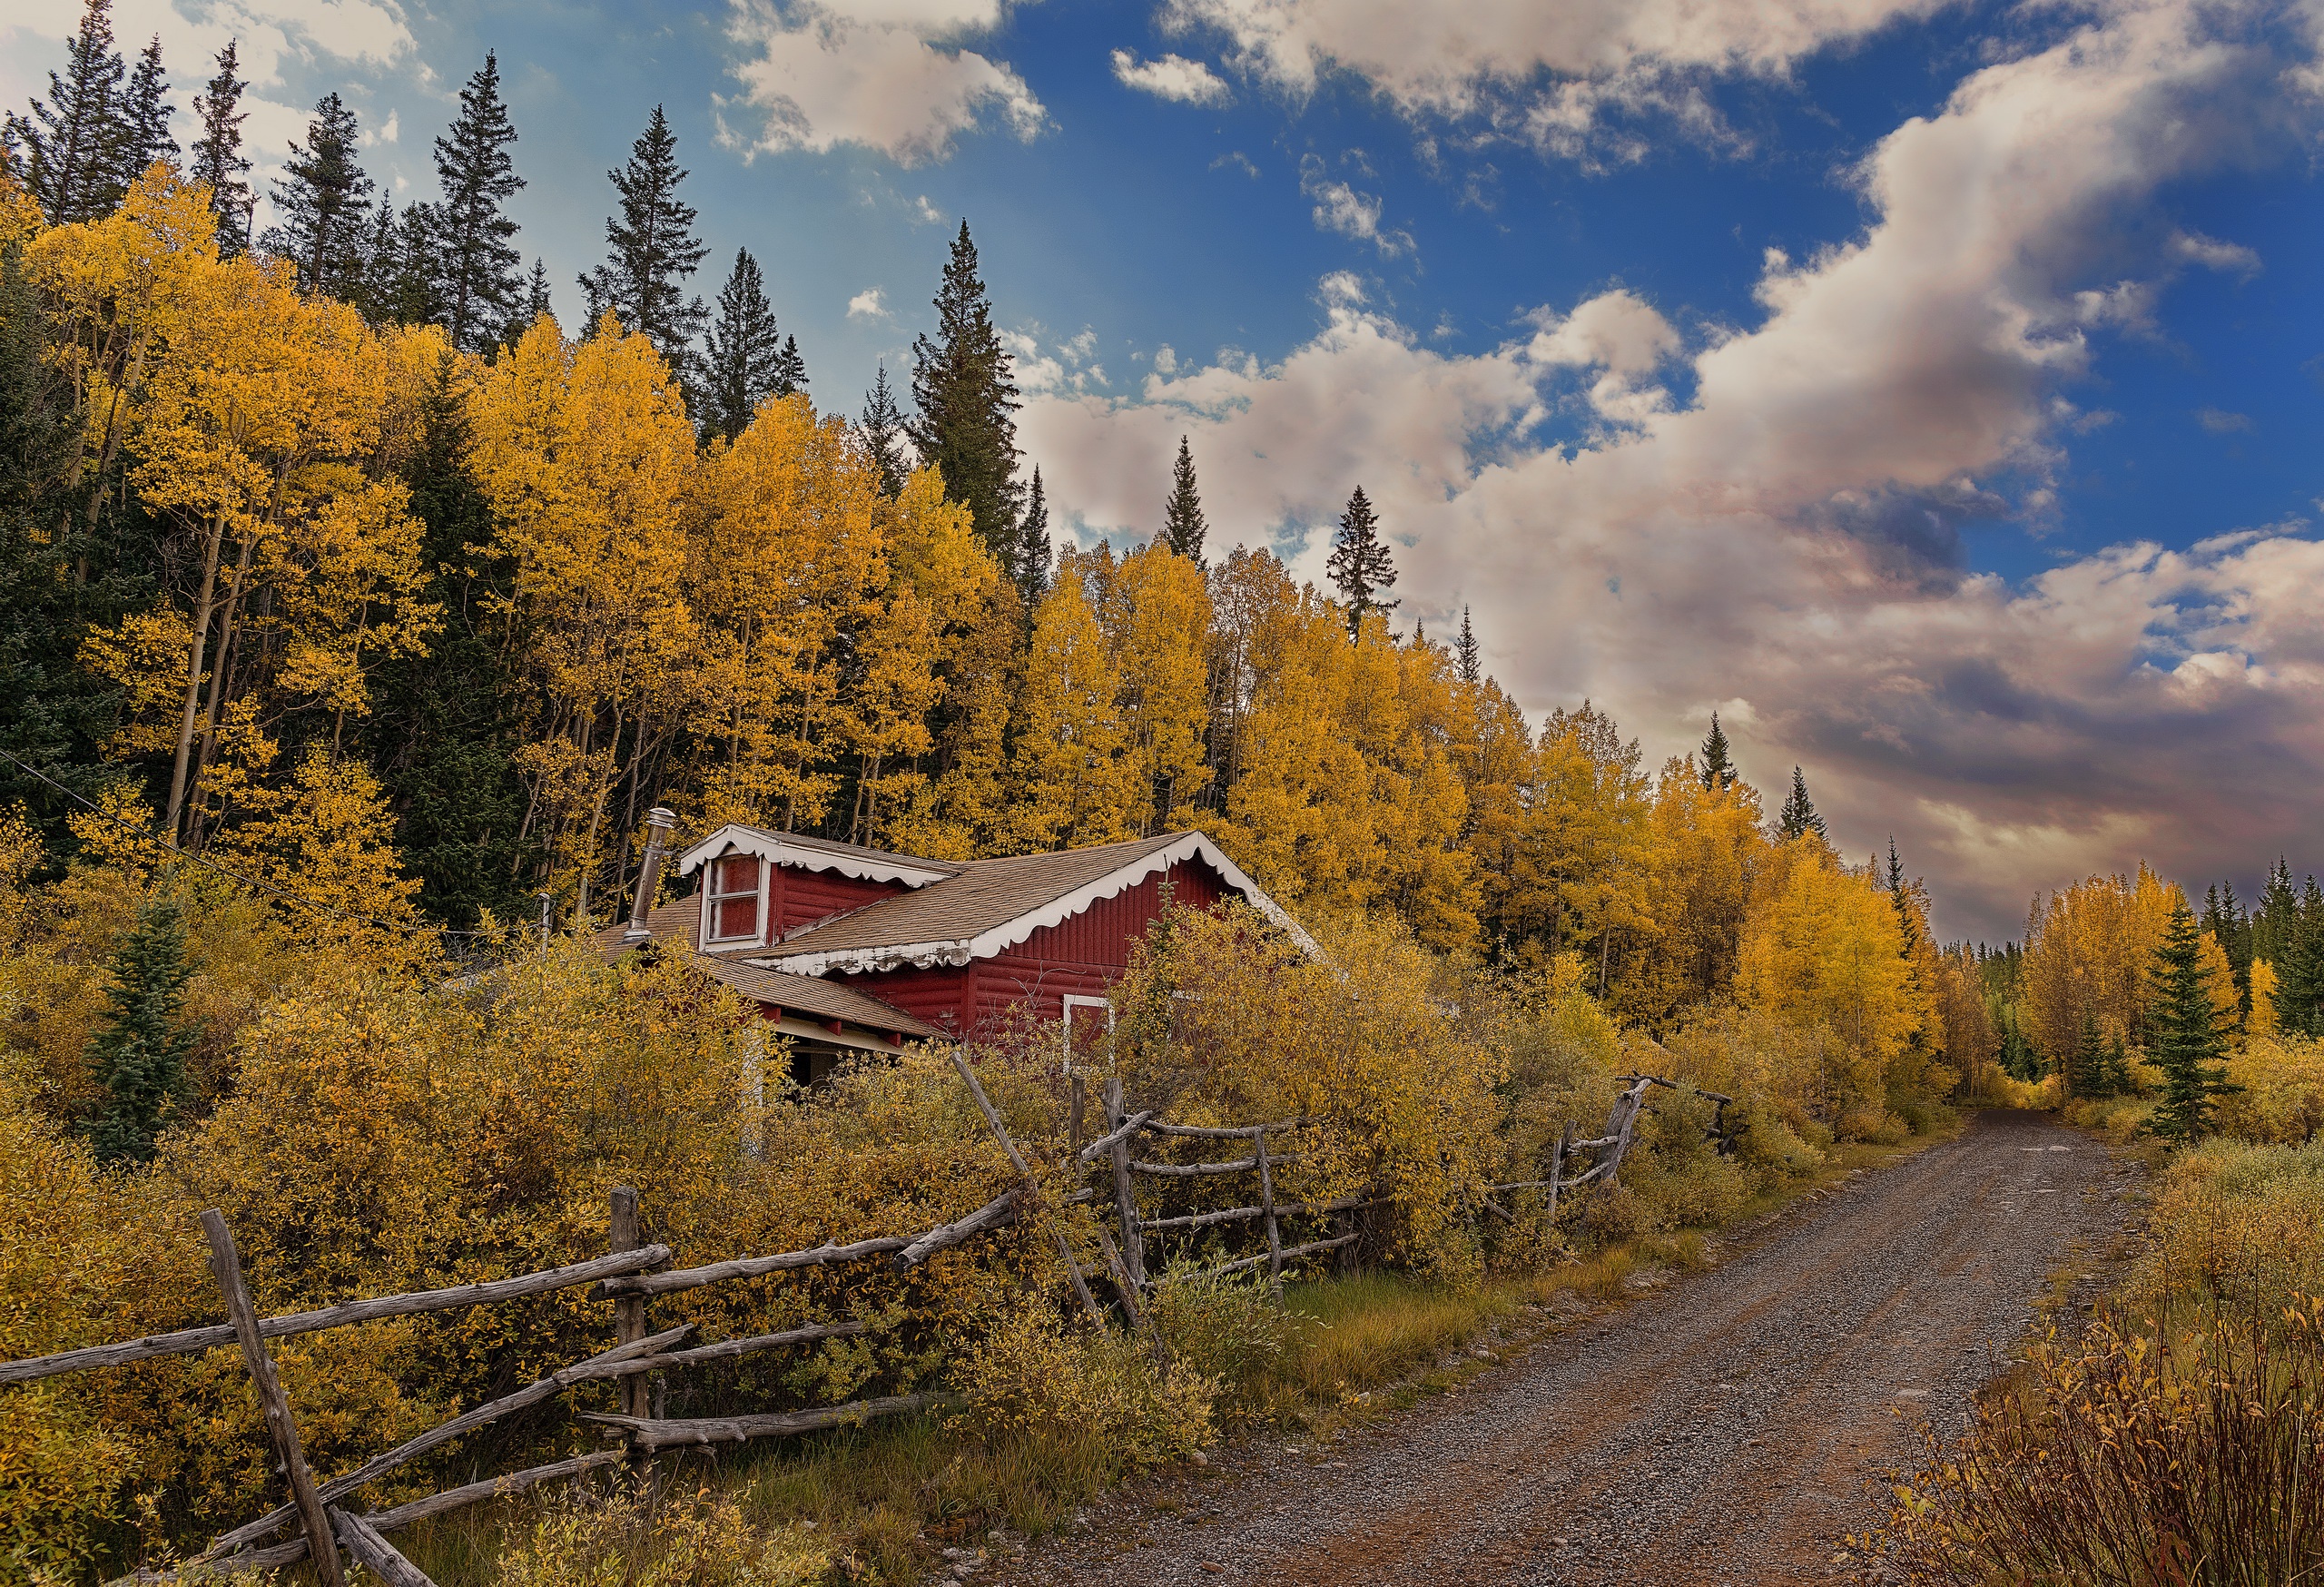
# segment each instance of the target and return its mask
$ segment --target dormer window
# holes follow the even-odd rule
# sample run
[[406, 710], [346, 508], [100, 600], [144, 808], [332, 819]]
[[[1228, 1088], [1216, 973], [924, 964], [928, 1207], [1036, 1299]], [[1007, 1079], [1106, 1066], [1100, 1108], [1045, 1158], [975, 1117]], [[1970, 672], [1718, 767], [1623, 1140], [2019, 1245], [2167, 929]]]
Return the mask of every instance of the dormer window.
[[753, 855], [730, 855], [713, 862], [709, 892], [710, 935], [712, 941], [755, 940], [760, 936], [761, 902], [761, 861]]

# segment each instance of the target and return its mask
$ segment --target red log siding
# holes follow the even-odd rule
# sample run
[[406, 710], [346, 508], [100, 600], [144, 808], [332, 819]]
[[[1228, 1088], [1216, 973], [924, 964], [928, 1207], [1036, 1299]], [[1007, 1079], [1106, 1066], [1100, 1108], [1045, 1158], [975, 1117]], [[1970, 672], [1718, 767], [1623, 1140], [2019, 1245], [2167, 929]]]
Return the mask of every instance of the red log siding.
[[[1127, 969], [1131, 946], [1162, 912], [1163, 876], [1153, 876], [1055, 926], [1039, 928], [1023, 941], [992, 957], [962, 966], [868, 972], [848, 978], [848, 983], [944, 1029], [970, 1035], [1008, 1020], [1021, 1004], [1037, 1019], [1060, 1019], [1065, 994], [1100, 996]], [[1175, 864], [1167, 874], [1175, 903], [1206, 909], [1232, 892], [1222, 877], [1199, 859]]]
[[770, 917], [774, 922], [776, 941], [785, 932], [910, 890], [901, 882], [862, 880], [834, 872], [786, 865], [768, 867], [773, 873]]

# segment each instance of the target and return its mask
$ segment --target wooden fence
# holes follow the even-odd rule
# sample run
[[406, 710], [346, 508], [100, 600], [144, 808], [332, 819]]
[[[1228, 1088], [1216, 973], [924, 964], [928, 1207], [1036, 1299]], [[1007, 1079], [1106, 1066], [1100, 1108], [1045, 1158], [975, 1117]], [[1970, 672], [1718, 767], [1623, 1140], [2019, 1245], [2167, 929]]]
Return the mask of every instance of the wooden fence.
[[[692, 1324], [649, 1334], [645, 1309], [651, 1297], [782, 1272], [886, 1257], [901, 1270], [1010, 1222], [1034, 1204], [1032, 1171], [969, 1065], [955, 1052], [954, 1064], [1019, 1182], [964, 1217], [911, 1236], [888, 1236], [674, 1269], [668, 1247], [640, 1242], [636, 1193], [618, 1188], [610, 1195], [608, 1254], [587, 1261], [483, 1283], [351, 1301], [312, 1311], [261, 1318], [244, 1279], [231, 1230], [216, 1208], [200, 1215], [228, 1323], [0, 1364], [0, 1385], [232, 1346], [241, 1353], [289, 1496], [284, 1504], [216, 1538], [176, 1573], [274, 1569], [310, 1559], [325, 1587], [340, 1587], [341, 1551], [393, 1587], [428, 1587], [428, 1580], [384, 1535], [480, 1501], [673, 1448], [708, 1446], [814, 1431], [958, 1403], [953, 1395], [920, 1392], [783, 1413], [675, 1418], [655, 1415], [648, 1396], [648, 1375], [868, 1331], [863, 1321], [822, 1324], [691, 1346]], [[449, 1419], [339, 1476], [318, 1483], [306, 1463], [295, 1415], [281, 1385], [266, 1341], [384, 1319], [503, 1303], [580, 1286], [613, 1306], [614, 1346]], [[1047, 1231], [1085, 1314], [1101, 1327], [1108, 1316], [1088, 1280], [1108, 1277], [1127, 1323], [1162, 1355], [1143, 1306], [1156, 1281], [1147, 1266], [1149, 1238], [1255, 1221], [1265, 1249], [1204, 1270], [1211, 1276], [1261, 1269], [1278, 1294], [1286, 1265], [1353, 1247], [1361, 1232], [1348, 1226], [1352, 1214], [1394, 1199], [1370, 1192], [1315, 1203], [1276, 1199], [1275, 1173], [1304, 1157], [1275, 1144], [1322, 1127], [1311, 1118], [1244, 1126], [1179, 1126], [1128, 1108], [1119, 1079], [1105, 1087], [1106, 1134], [1079, 1144], [1084, 1099], [1076, 1079], [1068, 1170], [1109, 1167], [1120, 1244], [1099, 1217], [1093, 1226], [1103, 1265], [1085, 1268], [1063, 1227], [1046, 1211]], [[615, 1383], [621, 1410], [580, 1415], [621, 1438], [622, 1445], [458, 1486], [384, 1510], [358, 1513], [342, 1503], [359, 1489], [467, 1434], [588, 1383]], [[1551, 1217], [1560, 1193], [1614, 1180], [1650, 1088], [1671, 1081], [1630, 1075], [1600, 1137], [1556, 1141], [1547, 1178], [1488, 1187], [1482, 1205], [1513, 1223], [1492, 1196], [1519, 1188], [1546, 1188]], [[1256, 1203], [1149, 1218], [1140, 1215], [1139, 1178], [1201, 1184], [1235, 1177], [1256, 1179]], [[1189, 1162], [1150, 1161], [1133, 1155], [1139, 1138], [1242, 1144], [1247, 1156]], [[1284, 1245], [1285, 1223], [1334, 1219], [1339, 1232]], [[1590, 1168], [1568, 1178], [1567, 1166], [1587, 1150], [1600, 1154]], [[1069, 1204], [1100, 1199], [1098, 1189], [1082, 1187], [1065, 1198]]]

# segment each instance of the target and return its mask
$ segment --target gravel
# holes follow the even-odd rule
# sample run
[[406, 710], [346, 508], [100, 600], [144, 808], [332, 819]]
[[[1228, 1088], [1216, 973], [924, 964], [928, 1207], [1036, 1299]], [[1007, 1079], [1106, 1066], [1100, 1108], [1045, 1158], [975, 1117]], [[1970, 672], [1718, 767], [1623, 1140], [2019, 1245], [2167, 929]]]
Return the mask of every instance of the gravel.
[[2073, 1250], [2100, 1245], [2128, 1223], [2131, 1169], [2041, 1114], [1977, 1114], [1962, 1136], [1802, 1202], [1744, 1236], [1747, 1250], [1536, 1340], [1455, 1392], [1331, 1444], [1254, 1442], [1214, 1454], [1207, 1465], [1093, 1507], [1077, 1532], [977, 1574], [979, 1583], [1158, 1587], [1169, 1583], [1521, 1583], [1528, 1587], [1607, 1582], [1776, 1583], [1857, 1580], [1844, 1538], [1878, 1518], [1884, 1472], [1915, 1462], [1918, 1423], [1952, 1435], [1965, 1426], [1971, 1396], [2030, 1329], [2046, 1277]]

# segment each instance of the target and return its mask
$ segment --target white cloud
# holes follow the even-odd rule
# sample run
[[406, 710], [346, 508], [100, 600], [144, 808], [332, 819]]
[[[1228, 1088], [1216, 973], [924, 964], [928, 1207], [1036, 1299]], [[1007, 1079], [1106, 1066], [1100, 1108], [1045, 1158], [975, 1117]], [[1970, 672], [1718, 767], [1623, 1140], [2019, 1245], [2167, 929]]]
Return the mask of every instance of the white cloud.
[[1112, 52], [1111, 60], [1116, 78], [1125, 85], [1170, 100], [1195, 104], [1223, 104], [1230, 96], [1229, 86], [1205, 64], [1171, 54], [1142, 64], [1133, 50], [1118, 47]]
[[[1237, 67], [1298, 96], [1310, 93], [1322, 74], [1335, 70], [1358, 74], [1408, 112], [1462, 116], [1483, 113], [1552, 152], [1578, 154], [1599, 141], [1606, 120], [1660, 116], [1714, 137], [1726, 135], [1699, 89], [1702, 76], [1741, 74], [1774, 79], [1827, 44], [1863, 37], [1900, 17], [1922, 16], [1942, 9], [1947, 0], [1798, 0], [1774, 6], [1754, 0], [1465, 0], [1463, 4], [1413, 6], [1374, 0], [1167, 0], [1165, 19], [1177, 29], [1224, 34]], [[1627, 156], [1643, 148], [1633, 139], [1616, 139], [1614, 153]]]
[[885, 306], [883, 288], [872, 287], [850, 298], [846, 311], [848, 318], [885, 319], [891, 317]]
[[2177, 257], [2207, 268], [2248, 278], [2258, 273], [2262, 266], [2257, 252], [2247, 247], [2182, 231], [2175, 233], [2171, 240], [2171, 251]]
[[2202, 429], [2214, 434], [2227, 434], [2249, 431], [2255, 428], [2250, 416], [2212, 407], [2204, 407], [2196, 410], [2196, 418]]
[[1015, 70], [960, 44], [961, 37], [990, 32], [1004, 19], [1004, 0], [734, 0], [728, 37], [741, 54], [730, 69], [743, 92], [717, 100], [723, 138], [750, 153], [805, 149], [825, 153], [843, 143], [869, 147], [908, 165], [944, 158], [955, 138], [995, 115], [1023, 141], [1036, 137], [1048, 120], [1044, 108]]
[[915, 215], [920, 222], [925, 224], [941, 224], [947, 217], [926, 195], [918, 195], [915, 203]]
[[1211, 163], [1210, 170], [1231, 169], [1238, 170], [1252, 179], [1257, 179], [1261, 173], [1258, 168], [1248, 155], [1238, 150], [1218, 157]]
[[[2251, 155], [2253, 126], [2280, 125], [2284, 74], [2234, 11], [2191, 0], [2121, 0], [2047, 47], [1984, 66], [1961, 83], [1940, 111], [1896, 127], [1855, 172], [1871, 223], [1803, 261], [1771, 254], [1758, 281], [1759, 320], [1688, 343], [1652, 305], [1620, 288], [1531, 322], [1497, 350], [1450, 358], [1369, 305], [1352, 276], [1323, 284], [1319, 334], [1272, 365], [1236, 352], [1154, 371], [1135, 400], [1051, 393], [1029, 402], [1019, 427], [1060, 508], [1095, 532], [1147, 522], [1177, 434], [1193, 434], [1212, 520], [1285, 547], [1305, 576], [1321, 575], [1321, 527], [1361, 482], [1405, 549], [1400, 591], [1414, 611], [1472, 606], [1513, 692], [1534, 710], [1593, 696], [1660, 752], [1689, 746], [1714, 701], [1762, 786], [1802, 764], [1840, 842], [1859, 853], [1895, 833], [1913, 866], [1938, 881], [1947, 932], [2013, 932], [2030, 889], [2144, 856], [2189, 874], [2253, 862], [2309, 831], [2324, 749], [2324, 545], [2296, 525], [2211, 540], [2182, 553], [2140, 543], [2073, 557], [2022, 585], [1965, 572], [1965, 527], [2039, 511], [2080, 411], [2061, 392], [2089, 370], [2101, 302], [2147, 302], [2188, 255], [2152, 223], [2160, 192], [2191, 174]], [[1533, 438], [1573, 394], [1623, 419], [1557, 447]], [[1651, 384], [1669, 370], [1683, 406]]]
[[1383, 199], [1358, 191], [1346, 182], [1328, 178], [1326, 166], [1321, 157], [1311, 153], [1303, 158], [1301, 192], [1315, 201], [1313, 218], [1317, 228], [1375, 245], [1383, 255], [1393, 257], [1410, 251], [1414, 243], [1407, 232], [1382, 230]]

